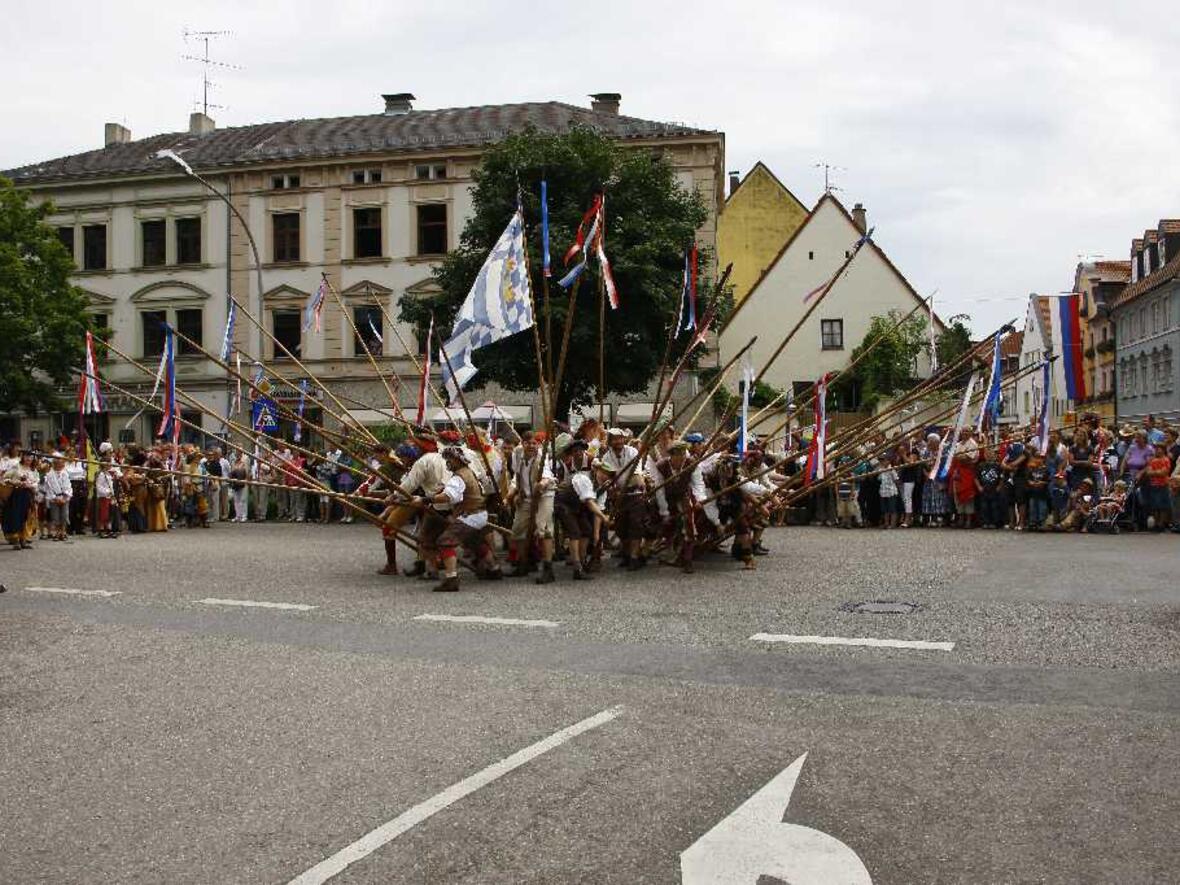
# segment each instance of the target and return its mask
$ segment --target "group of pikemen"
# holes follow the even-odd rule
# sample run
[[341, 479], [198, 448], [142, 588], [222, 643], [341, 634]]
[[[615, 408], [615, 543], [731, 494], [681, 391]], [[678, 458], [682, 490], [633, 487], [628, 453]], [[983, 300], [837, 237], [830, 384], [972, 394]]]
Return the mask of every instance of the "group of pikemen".
[[505, 577], [496, 551], [503, 546], [513, 578], [535, 574], [538, 585], [556, 581], [555, 560], [564, 557], [572, 569], [572, 580], [585, 581], [603, 567], [604, 550], [615, 549], [620, 567], [637, 572], [654, 559], [692, 573], [696, 556], [732, 537], [731, 555], [747, 569], [754, 568], [754, 557], [766, 553], [760, 532], [769, 521], [769, 498], [786, 477], [766, 468], [765, 454], [753, 447], [744, 455], [708, 450], [706, 437], [695, 432], [678, 439], [668, 426], [656, 432], [650, 441], [635, 438], [627, 431], [613, 427], [602, 432], [596, 421], [585, 422], [574, 435], [563, 431], [550, 440], [543, 433], [526, 430], [494, 446], [481, 430], [464, 436], [454, 429], [412, 439], [391, 450], [378, 449], [381, 480], [363, 491], [370, 495], [383, 491], [387, 495], [381, 519], [387, 561], [380, 574], [398, 575], [397, 540], [411, 541], [417, 551], [413, 566], [402, 574], [436, 582], [436, 592], [459, 590], [459, 565], [465, 561], [480, 579], [497, 580]]

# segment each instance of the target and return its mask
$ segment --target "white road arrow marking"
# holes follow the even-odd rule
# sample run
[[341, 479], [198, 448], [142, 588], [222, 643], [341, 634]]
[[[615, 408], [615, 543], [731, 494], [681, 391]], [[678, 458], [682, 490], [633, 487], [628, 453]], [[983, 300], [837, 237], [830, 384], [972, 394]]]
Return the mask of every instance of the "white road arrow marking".
[[853, 850], [832, 836], [808, 827], [786, 823], [782, 820], [806, 757], [806, 752], [681, 854], [682, 885], [751, 885], [761, 876], [772, 876], [795, 885], [871, 885], [871, 878], [865, 866]]

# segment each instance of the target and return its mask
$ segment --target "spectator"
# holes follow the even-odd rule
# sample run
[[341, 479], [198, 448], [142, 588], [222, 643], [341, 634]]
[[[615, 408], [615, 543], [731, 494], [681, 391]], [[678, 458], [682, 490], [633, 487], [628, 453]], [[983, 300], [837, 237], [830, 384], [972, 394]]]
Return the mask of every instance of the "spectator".
[[1011, 496], [1012, 524], [1015, 530], [1021, 531], [1025, 528], [1027, 505], [1027, 450], [1024, 444], [1018, 441], [1011, 441], [1007, 447], [1001, 466], [1007, 478], [1006, 486]]
[[64, 457], [59, 451], [53, 454], [52, 466], [46, 475], [44, 480], [49, 532], [54, 541], [65, 541], [69, 517], [69, 503], [72, 497], [72, 486]]
[[1005, 513], [1005, 499], [1003, 491], [1004, 473], [994, 451], [985, 444], [980, 451], [980, 458], [976, 471], [979, 487], [979, 521], [982, 528], [1000, 528], [1007, 524]]
[[1041, 454], [1033, 450], [1029, 450], [1028, 458], [1027, 489], [1028, 498], [1027, 509], [1027, 525], [1030, 530], [1042, 531], [1049, 517], [1049, 484], [1051, 475]]
[[1149, 514], [1149, 528], [1157, 532], [1162, 532], [1171, 522], [1171, 503], [1169, 491], [1169, 477], [1172, 472], [1172, 465], [1167, 453], [1165, 443], [1161, 441], [1154, 446], [1154, 456], [1149, 460], [1143, 473], [1146, 478], [1144, 493], [1146, 509]]
[[249, 465], [246, 453], [241, 451], [228, 470], [228, 485], [232, 499], [233, 515], [233, 522], [243, 523], [247, 521], [248, 513], [248, 496], [249, 488], [246, 482], [249, 477]]
[[884, 469], [878, 474], [879, 484], [880, 507], [883, 528], [893, 528], [899, 524], [899, 515], [901, 508], [898, 484], [898, 472], [893, 466], [893, 457], [886, 455], [884, 461]]

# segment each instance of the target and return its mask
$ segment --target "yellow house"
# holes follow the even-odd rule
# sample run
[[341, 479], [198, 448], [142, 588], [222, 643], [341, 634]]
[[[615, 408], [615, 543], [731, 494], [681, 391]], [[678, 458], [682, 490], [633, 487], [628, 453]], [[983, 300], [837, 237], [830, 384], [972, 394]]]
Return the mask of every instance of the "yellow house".
[[718, 267], [723, 268], [731, 262], [733, 266], [730, 282], [733, 286], [735, 304], [742, 301], [765, 271], [775, 260], [785, 244], [806, 219], [809, 211], [782, 182], [759, 160], [740, 182], [735, 175], [731, 176], [731, 191], [717, 220]]

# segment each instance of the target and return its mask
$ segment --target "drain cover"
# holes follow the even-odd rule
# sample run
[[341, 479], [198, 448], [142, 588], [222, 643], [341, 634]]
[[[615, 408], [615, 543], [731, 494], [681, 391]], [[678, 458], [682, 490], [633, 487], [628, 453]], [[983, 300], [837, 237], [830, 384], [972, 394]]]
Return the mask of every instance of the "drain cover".
[[880, 614], [909, 614], [919, 609], [920, 605], [916, 603], [897, 601], [878, 600], [844, 604], [840, 610], [855, 613]]

